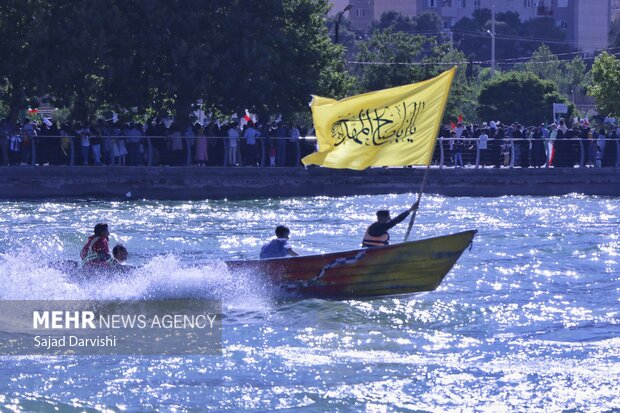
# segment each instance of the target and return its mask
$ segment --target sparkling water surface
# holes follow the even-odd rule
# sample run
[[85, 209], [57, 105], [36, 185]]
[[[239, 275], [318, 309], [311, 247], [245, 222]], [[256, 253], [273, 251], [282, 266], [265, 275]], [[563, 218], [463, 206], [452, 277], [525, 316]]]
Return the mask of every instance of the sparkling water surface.
[[[466, 251], [437, 291], [422, 294], [347, 301], [303, 300], [282, 302], [271, 297], [254, 275], [229, 273], [224, 260], [256, 258], [260, 246], [271, 237], [277, 224], [291, 227], [291, 244], [298, 253], [309, 254], [357, 248], [377, 209], [389, 208], [394, 216], [414, 201], [414, 194], [330, 198], [326, 197], [227, 201], [169, 202], [143, 201], [82, 201], [0, 202], [0, 299], [122, 299], [200, 297], [223, 299], [224, 309], [222, 356], [165, 357], [0, 357], [0, 411], [272, 411], [509, 411], [618, 411], [620, 404], [620, 199], [574, 195], [553, 197], [449, 198], [425, 194], [413, 231], [413, 238], [429, 237], [478, 228], [472, 251]], [[47, 263], [57, 259], [75, 259], [96, 221], [110, 222], [112, 245], [121, 241], [130, 251], [129, 263], [141, 267], [131, 279], [77, 285]], [[390, 231], [393, 243], [403, 240], [406, 222]]]

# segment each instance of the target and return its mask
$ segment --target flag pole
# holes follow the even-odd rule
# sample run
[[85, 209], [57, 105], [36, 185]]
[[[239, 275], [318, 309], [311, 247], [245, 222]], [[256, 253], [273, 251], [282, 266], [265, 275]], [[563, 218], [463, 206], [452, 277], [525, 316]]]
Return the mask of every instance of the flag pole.
[[[430, 160], [425, 171], [416, 202], [419, 204], [424, 188], [430, 168], [430, 162], [431, 164]], [[404, 240], [404, 242], [407, 242], [416, 216], [417, 211], [418, 207], [412, 211], [412, 213], [408, 226]], [[433, 148], [433, 154], [434, 152], [434, 146]]]
[[[416, 202], [418, 203], [418, 208], [412, 211], [412, 214], [404, 240], [404, 242], [407, 242], [414, 222], [424, 188], [430, 168], [437, 143], [441, 129], [441, 121], [445, 113], [446, 106], [449, 92], [443, 98], [442, 106], [443, 108], [441, 117], [435, 131], [435, 139], [432, 150], [429, 156], [427, 167], [425, 171]], [[450, 88], [453, 80], [454, 72], [450, 80]], [[456, 69], [456, 66], [452, 69]]]

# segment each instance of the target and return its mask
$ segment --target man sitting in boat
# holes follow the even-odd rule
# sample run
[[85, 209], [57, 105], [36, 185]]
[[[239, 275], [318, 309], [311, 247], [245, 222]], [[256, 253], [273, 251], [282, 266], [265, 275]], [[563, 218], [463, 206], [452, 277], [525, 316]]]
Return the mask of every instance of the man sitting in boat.
[[371, 247], [389, 245], [389, 237], [388, 230], [404, 220], [411, 212], [417, 209], [419, 205], [419, 201], [410, 206], [410, 208], [393, 219], [391, 219], [390, 214], [388, 210], [381, 210], [377, 211], [377, 221], [368, 227], [364, 236], [362, 247]]
[[275, 232], [277, 238], [272, 240], [261, 248], [260, 259], [275, 258], [290, 256], [298, 256], [298, 254], [292, 250], [292, 249], [288, 244], [288, 242], [290, 231], [287, 227], [283, 226], [277, 226]]
[[90, 236], [80, 252], [80, 257], [82, 261], [82, 267], [85, 269], [110, 269], [110, 265], [114, 262], [114, 258], [110, 253], [108, 244], [109, 232], [107, 223], [97, 223], [94, 229], [94, 235]]

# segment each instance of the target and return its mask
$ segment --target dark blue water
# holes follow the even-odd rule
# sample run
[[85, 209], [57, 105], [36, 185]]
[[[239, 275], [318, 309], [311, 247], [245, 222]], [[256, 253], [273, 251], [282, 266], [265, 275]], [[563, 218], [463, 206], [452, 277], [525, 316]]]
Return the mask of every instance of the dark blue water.
[[[414, 238], [423, 238], [475, 228], [479, 230], [472, 250], [465, 253], [436, 292], [359, 301], [275, 301], [250, 274], [229, 273], [223, 260], [253, 258], [279, 223], [290, 226], [292, 247], [303, 254], [356, 248], [376, 209], [404, 210], [415, 198], [411, 195], [240, 201], [168, 202], [0, 202], [0, 299], [116, 299], [194, 297], [221, 298], [225, 306], [223, 356], [180, 357], [0, 357], [0, 410], [30, 411], [53, 410], [63, 411], [128, 410], [199, 411], [203, 410], [260, 411], [279, 409], [286, 411], [611, 411], [620, 407], [620, 199], [577, 196], [555, 197], [454, 198], [425, 196], [414, 227]], [[84, 240], [98, 221], [110, 222], [112, 244], [120, 240], [130, 249], [130, 264], [143, 266], [132, 280], [78, 285], [46, 264], [52, 259], [75, 259]], [[403, 240], [406, 223], [391, 231], [393, 241]]]

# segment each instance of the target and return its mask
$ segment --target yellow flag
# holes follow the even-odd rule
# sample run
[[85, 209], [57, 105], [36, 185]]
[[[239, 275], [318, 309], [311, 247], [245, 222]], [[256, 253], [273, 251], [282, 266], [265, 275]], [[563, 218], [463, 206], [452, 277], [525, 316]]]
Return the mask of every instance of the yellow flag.
[[314, 96], [311, 104], [319, 151], [303, 158], [302, 162], [307, 165], [314, 164], [332, 168], [345, 168], [361, 170], [371, 166], [429, 165], [432, 159], [432, 153], [456, 68], [456, 66], [434, 78], [422, 82], [349, 97], [339, 101], [318, 96]]

